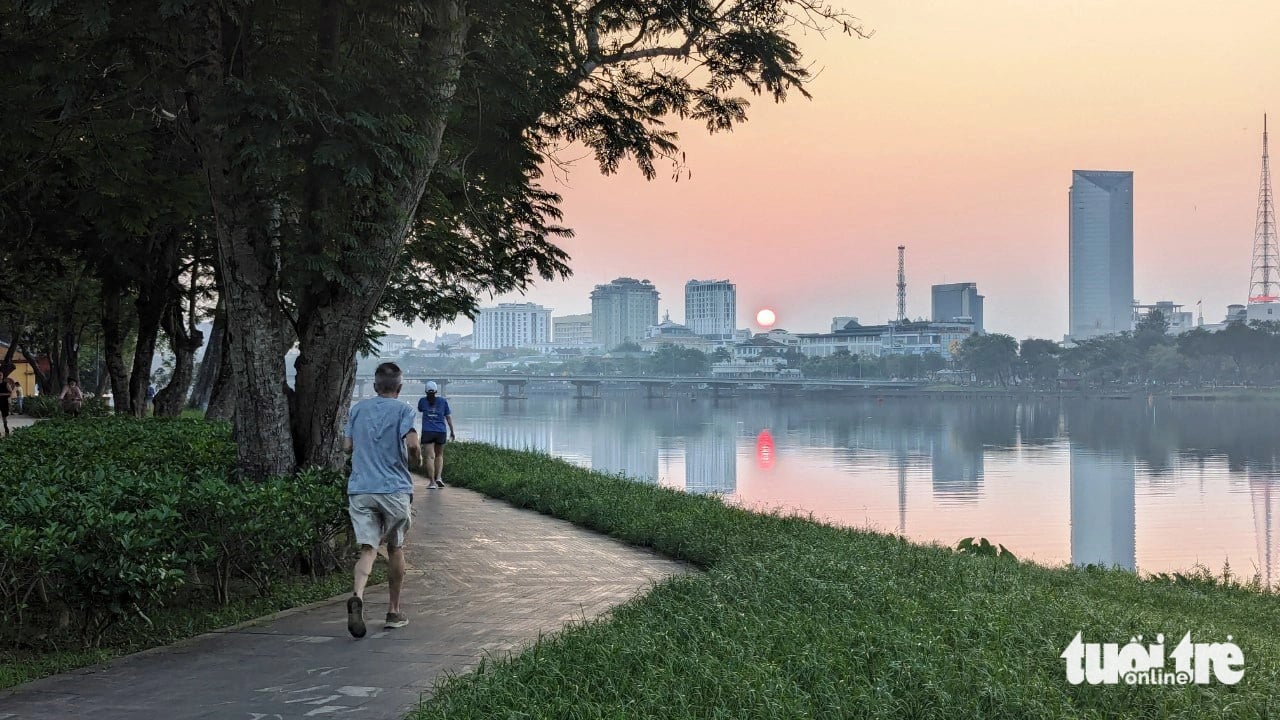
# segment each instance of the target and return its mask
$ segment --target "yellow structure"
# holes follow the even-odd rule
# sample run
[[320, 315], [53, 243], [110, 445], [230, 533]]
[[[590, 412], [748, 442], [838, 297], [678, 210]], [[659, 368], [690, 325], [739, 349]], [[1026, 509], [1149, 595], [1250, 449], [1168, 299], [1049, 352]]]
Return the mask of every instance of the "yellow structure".
[[[15, 353], [12, 361], [16, 369], [8, 375], [22, 388], [22, 394], [26, 397], [33, 397], [36, 393], [36, 375], [34, 370], [22, 354]], [[0, 359], [8, 352], [8, 345], [0, 340]]]

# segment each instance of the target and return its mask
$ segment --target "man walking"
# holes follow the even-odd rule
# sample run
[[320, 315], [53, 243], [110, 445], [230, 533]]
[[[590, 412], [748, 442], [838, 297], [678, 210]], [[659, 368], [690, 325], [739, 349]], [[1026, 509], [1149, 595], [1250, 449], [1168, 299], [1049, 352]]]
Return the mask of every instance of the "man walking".
[[455, 438], [450, 408], [447, 400], [437, 396], [438, 386], [435, 381], [429, 381], [426, 385], [426, 396], [418, 401], [418, 409], [422, 414], [422, 443], [424, 468], [429, 480], [428, 488], [443, 488], [445, 484], [442, 479], [442, 472], [444, 460], [443, 453], [447, 433], [449, 441]]
[[412, 482], [409, 461], [418, 466], [421, 459], [412, 408], [398, 399], [402, 386], [401, 370], [395, 363], [383, 363], [375, 370], [374, 387], [377, 396], [357, 403], [351, 410], [345, 430], [344, 448], [352, 454], [348, 487], [349, 509], [356, 541], [360, 546], [360, 556], [354, 568], [354, 595], [347, 601], [348, 630], [354, 638], [363, 638], [367, 632], [363, 612], [363, 594], [381, 543], [386, 541], [389, 572], [388, 580], [390, 599], [385, 628], [402, 628], [409, 623], [400, 606], [400, 595], [406, 569], [403, 546], [411, 521]]

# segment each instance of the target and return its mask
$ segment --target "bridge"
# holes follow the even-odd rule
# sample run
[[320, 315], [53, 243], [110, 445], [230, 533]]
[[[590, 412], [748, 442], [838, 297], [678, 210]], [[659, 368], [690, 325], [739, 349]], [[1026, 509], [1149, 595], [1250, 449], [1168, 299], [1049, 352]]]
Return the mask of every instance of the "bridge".
[[[645, 389], [647, 398], [665, 397], [671, 389], [709, 390], [715, 398], [731, 395], [738, 389], [768, 390], [780, 394], [786, 390], [817, 391], [849, 390], [856, 391], [912, 390], [921, 387], [925, 383], [913, 381], [844, 379], [775, 378], [731, 378], [672, 376], [585, 375], [470, 373], [444, 373], [434, 376], [407, 375], [403, 379], [407, 390], [414, 384], [436, 381], [444, 395], [448, 383], [469, 381], [496, 383], [502, 386], [502, 397], [506, 399], [525, 399], [528, 385], [534, 382], [573, 384], [577, 399], [592, 399], [600, 397], [600, 389], [603, 384], [638, 385]], [[367, 389], [371, 389], [372, 377], [356, 378], [358, 397], [364, 397]]]

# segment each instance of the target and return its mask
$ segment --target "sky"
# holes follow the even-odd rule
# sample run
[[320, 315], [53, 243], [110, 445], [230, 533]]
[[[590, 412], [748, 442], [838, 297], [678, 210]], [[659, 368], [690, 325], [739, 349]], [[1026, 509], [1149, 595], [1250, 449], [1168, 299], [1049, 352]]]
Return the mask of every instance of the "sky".
[[[538, 282], [526, 295], [502, 295], [493, 302], [536, 302], [554, 309], [553, 315], [590, 312], [590, 289], [622, 275], [651, 280], [661, 293], [660, 310], [683, 319], [683, 284], [690, 279], [729, 279], [737, 284], [739, 327], [753, 327], [757, 309], [774, 308], [778, 326], [797, 333], [829, 330], [832, 315], [852, 315], [867, 324], [889, 320], [896, 311], [896, 245], [906, 245], [907, 311], [911, 318], [930, 314], [930, 284], [975, 281], [985, 298], [985, 329], [1016, 336], [1062, 339], [1068, 322], [1068, 190], [1073, 168], [1134, 171], [1135, 294], [1140, 301], [1172, 300], [1194, 308], [1202, 299], [1206, 322], [1221, 321], [1227, 304], [1243, 302], [1248, 290], [1260, 168], [1262, 116], [1269, 109], [1280, 131], [1280, 1], [1192, 2], [1185, 0], [989, 0], [975, 4], [942, 0], [837, 0], [875, 33], [870, 39], [812, 35], [796, 38], [816, 73], [810, 102], [796, 96], [781, 105], [753, 96], [749, 122], [730, 133], [708, 135], [699, 124], [677, 124], [691, 177], [674, 182], [664, 167], [651, 183], [633, 169], [602, 177], [588, 156], [545, 183], [563, 195], [565, 220], [577, 236], [561, 242], [575, 274], [568, 281]], [[434, 328], [395, 326], [390, 331], [433, 338]], [[472, 324], [464, 318], [443, 330], [469, 333]]]

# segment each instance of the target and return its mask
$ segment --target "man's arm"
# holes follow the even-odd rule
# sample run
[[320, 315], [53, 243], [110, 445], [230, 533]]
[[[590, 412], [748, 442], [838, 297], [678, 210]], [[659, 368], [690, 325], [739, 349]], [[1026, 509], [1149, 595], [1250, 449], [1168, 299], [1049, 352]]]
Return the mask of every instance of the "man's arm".
[[405, 436], [410, 463], [410, 467], [420, 467], [422, 462], [421, 450], [416, 430], [410, 430]]
[[454, 427], [451, 415], [446, 415], [445, 419], [449, 429], [450, 440], [456, 439], [454, 431]]
[[343, 438], [343, 450], [348, 453], [351, 453], [353, 450], [353, 441], [351, 437], [348, 436]]

